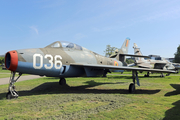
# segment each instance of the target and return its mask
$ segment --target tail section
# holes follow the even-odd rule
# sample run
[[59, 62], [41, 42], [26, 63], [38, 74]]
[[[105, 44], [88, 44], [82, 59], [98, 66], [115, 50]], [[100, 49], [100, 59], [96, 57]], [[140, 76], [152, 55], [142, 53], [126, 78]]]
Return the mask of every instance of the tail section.
[[[135, 42], [133, 47], [134, 49], [134, 55], [142, 55], [143, 56], [140, 50], [140, 47], [139, 49], [136, 43]], [[135, 60], [144, 60], [144, 58], [139, 57], [135, 57]]]
[[119, 51], [117, 48], [110, 56], [109, 58], [115, 58], [117, 55]]
[[120, 54], [127, 54], [128, 52], [128, 50], [130, 38], [126, 38], [126, 39], [121, 47], [120, 52]]
[[116, 57], [116, 59], [120, 61], [125, 62], [125, 56], [123, 55], [119, 55], [122, 54], [127, 54], [128, 53], [128, 49], [130, 40], [130, 38], [126, 38], [126, 39], [121, 47], [121, 48]]

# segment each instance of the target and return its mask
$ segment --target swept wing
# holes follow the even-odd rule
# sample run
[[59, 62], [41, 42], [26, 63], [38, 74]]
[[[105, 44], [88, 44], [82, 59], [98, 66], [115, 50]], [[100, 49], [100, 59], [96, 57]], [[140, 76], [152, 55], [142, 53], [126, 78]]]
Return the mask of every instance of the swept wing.
[[69, 65], [74, 66], [83, 67], [96, 68], [105, 69], [109, 69], [124, 70], [139, 71], [145, 71], [154, 72], [169, 73], [175, 73], [175, 71], [168, 70], [154, 69], [140, 68], [132, 67], [122, 66], [118, 66], [104, 65], [90, 64], [84, 64], [72, 63]]

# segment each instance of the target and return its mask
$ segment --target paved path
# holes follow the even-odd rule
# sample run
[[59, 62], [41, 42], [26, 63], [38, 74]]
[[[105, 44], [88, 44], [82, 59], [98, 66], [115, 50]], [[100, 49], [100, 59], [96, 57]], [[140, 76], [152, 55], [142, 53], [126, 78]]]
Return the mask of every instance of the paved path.
[[[40, 78], [42, 77], [35, 75], [27, 75], [25, 76], [21, 76], [18, 80], [17, 82], [22, 81], [33, 79]], [[6, 78], [0, 78], [0, 85], [7, 84], [9, 84], [9, 81], [10, 77]], [[17, 78], [17, 77], [16, 76], [16, 78]]]

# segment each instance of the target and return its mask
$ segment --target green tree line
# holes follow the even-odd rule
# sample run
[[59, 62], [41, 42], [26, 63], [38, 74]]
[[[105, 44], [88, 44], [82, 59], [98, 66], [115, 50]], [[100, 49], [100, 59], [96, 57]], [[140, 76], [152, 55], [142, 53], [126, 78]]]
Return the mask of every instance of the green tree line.
[[106, 50], [104, 52], [106, 57], [110, 57], [116, 49], [119, 49], [115, 47], [111, 47], [111, 45], [107, 45], [106, 48]]
[[5, 58], [4, 57], [0, 57], [0, 65], [4, 63], [5, 62]]
[[[106, 48], [106, 50], [104, 52], [106, 57], [109, 57], [114, 55], [115, 57], [115, 53], [114, 53], [116, 49], [118, 54], [119, 49], [115, 47], [111, 47], [111, 45], [107, 45]], [[126, 63], [129, 64], [136, 62], [135, 61], [131, 59], [126, 59]]]
[[180, 44], [177, 48], [177, 52], [173, 55], [175, 55], [174, 60], [175, 63], [180, 63]]

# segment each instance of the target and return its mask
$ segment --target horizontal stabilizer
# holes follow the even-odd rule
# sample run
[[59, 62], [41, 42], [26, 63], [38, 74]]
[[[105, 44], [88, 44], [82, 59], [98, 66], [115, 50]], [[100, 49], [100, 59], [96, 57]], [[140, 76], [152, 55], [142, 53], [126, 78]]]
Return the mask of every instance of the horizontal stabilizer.
[[128, 56], [137, 57], [150, 58], [149, 56], [138, 55], [126, 54], [120, 54], [118, 55], [124, 56]]
[[136, 65], [135, 63], [134, 63], [126, 65], [129, 67], [137, 66]]

